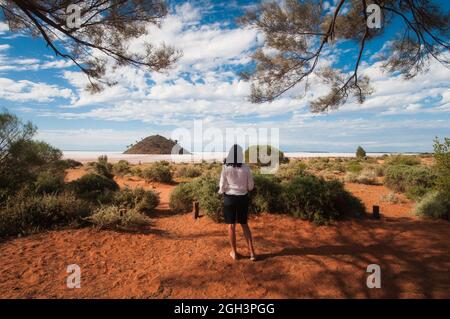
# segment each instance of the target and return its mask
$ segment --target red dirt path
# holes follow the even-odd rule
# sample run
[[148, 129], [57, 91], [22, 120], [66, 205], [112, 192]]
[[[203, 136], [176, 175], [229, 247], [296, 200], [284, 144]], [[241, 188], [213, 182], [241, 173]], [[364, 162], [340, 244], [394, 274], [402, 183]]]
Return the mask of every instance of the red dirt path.
[[[229, 250], [224, 227], [204, 218], [194, 221], [191, 214], [173, 215], [168, 209], [167, 201], [172, 185], [148, 185], [144, 182], [117, 180], [121, 185], [155, 187], [161, 194], [161, 203], [149, 228], [138, 233], [125, 233], [110, 231], [97, 231], [91, 228], [56, 231], [10, 240], [0, 244], [0, 298], [203, 298], [363, 298], [450, 298], [450, 223], [443, 221], [420, 220], [410, 216], [411, 203], [393, 204], [380, 201], [381, 196], [390, 192], [382, 186], [347, 184], [348, 189], [363, 200], [369, 208], [375, 203], [381, 206], [382, 220], [365, 219], [342, 221], [330, 226], [320, 227], [285, 215], [264, 215], [252, 218], [250, 222], [260, 260], [253, 263], [246, 258], [235, 262], [228, 255]], [[378, 263], [381, 267], [382, 289], [370, 289], [366, 288], [367, 264]], [[66, 267], [74, 262], [81, 267], [81, 289], [66, 288]], [[243, 255], [247, 255], [241, 231], [238, 235], [238, 248]]]

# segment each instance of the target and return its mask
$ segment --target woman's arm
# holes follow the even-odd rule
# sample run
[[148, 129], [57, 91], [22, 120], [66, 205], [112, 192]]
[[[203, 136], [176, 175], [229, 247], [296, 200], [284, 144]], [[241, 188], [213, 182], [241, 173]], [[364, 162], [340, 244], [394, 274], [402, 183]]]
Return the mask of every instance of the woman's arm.
[[247, 165], [248, 172], [247, 185], [248, 191], [252, 191], [254, 188], [254, 182], [251, 169]]
[[219, 185], [219, 189], [218, 193], [221, 194], [225, 193], [226, 190], [228, 185], [227, 182], [225, 174], [225, 166], [222, 167], [222, 168], [220, 180]]

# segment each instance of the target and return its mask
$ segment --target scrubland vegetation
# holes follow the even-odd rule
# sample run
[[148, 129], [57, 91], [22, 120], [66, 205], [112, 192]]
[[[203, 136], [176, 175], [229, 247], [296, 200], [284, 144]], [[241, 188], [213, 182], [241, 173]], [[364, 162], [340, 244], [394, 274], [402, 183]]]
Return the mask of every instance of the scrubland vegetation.
[[[106, 156], [101, 156], [97, 161], [84, 165], [87, 173], [77, 179], [67, 183], [65, 177], [66, 170], [81, 167], [82, 163], [72, 160], [63, 160], [61, 151], [43, 142], [32, 140], [36, 130], [31, 123], [24, 123], [10, 113], [1, 113], [1, 137], [5, 142], [0, 151], [0, 237], [24, 235], [62, 227], [78, 227], [92, 224], [100, 228], [125, 229], [146, 226], [160, 200], [156, 191], [139, 188], [120, 188], [114, 178], [143, 180], [149, 183], [175, 183], [169, 202], [170, 209], [176, 213], [191, 212], [194, 200], [198, 202], [202, 212], [216, 222], [222, 222], [222, 195], [218, 194], [218, 183], [222, 164], [218, 162], [204, 162], [192, 164], [174, 164], [164, 161], [142, 166], [131, 165], [123, 160], [111, 165]], [[416, 203], [413, 213], [418, 216], [448, 219], [450, 208], [450, 160], [449, 155], [450, 139], [446, 138], [442, 141], [435, 139], [434, 153], [429, 156], [397, 155], [388, 155], [377, 158], [367, 157], [365, 150], [359, 147], [354, 158], [320, 158], [287, 160], [281, 151], [271, 148], [269, 152], [278, 152], [281, 165], [275, 175], [260, 175], [259, 168], [267, 164], [259, 162], [250, 166], [254, 173], [255, 190], [250, 193], [250, 214], [268, 213], [285, 214], [322, 224], [347, 217], [361, 216], [366, 211], [362, 202], [345, 189], [344, 182], [372, 185], [384, 185], [393, 191], [381, 201], [399, 203], [398, 193], [403, 193]], [[249, 157], [249, 150], [245, 151], [245, 158]]]
[[146, 181], [153, 182], [171, 183], [173, 178], [173, 174], [171, 170], [170, 163], [165, 161], [161, 161], [153, 164], [149, 167], [143, 170], [141, 174], [142, 174], [142, 176]]
[[[62, 160], [62, 152], [46, 143], [33, 140], [36, 129], [31, 123], [24, 123], [15, 116], [8, 113], [0, 113], [0, 138], [2, 142], [0, 153], [0, 237], [23, 235], [64, 227], [76, 227], [93, 224], [103, 227], [115, 225], [122, 227], [130, 227], [144, 222], [158, 204], [159, 198], [155, 192], [141, 189], [120, 189], [117, 183], [113, 180], [114, 175], [122, 176], [131, 172], [130, 165], [124, 161], [112, 165], [106, 156], [102, 156], [97, 161], [86, 165], [89, 172], [80, 178], [69, 183], [64, 182], [66, 169], [79, 167], [83, 164], [73, 160]], [[115, 215], [118, 221], [111, 222], [113, 214], [116, 210], [121, 213]]]
[[[302, 172], [300, 175], [294, 177], [289, 175], [285, 178], [269, 175], [256, 174], [254, 178], [255, 184], [255, 190], [250, 193], [250, 210], [251, 214], [268, 213], [285, 213], [320, 224], [325, 224], [331, 221], [347, 216], [361, 216], [365, 210], [364, 205], [355, 197], [345, 190], [342, 183], [337, 180], [328, 181], [323, 178]], [[202, 176], [189, 183], [180, 184], [173, 190], [170, 200], [171, 207], [180, 208], [176, 211], [191, 211], [193, 199], [198, 201], [203, 212], [209, 217], [218, 222], [222, 222], [222, 200], [218, 192], [218, 177]]]

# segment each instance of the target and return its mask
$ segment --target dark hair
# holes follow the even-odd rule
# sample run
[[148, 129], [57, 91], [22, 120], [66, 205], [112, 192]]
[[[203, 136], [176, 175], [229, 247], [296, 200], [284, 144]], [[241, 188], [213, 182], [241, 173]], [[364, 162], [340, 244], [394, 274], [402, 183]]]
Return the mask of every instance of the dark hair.
[[237, 144], [234, 144], [231, 148], [227, 156], [224, 160], [224, 164], [228, 166], [239, 167], [241, 167], [243, 162], [243, 151], [242, 147]]

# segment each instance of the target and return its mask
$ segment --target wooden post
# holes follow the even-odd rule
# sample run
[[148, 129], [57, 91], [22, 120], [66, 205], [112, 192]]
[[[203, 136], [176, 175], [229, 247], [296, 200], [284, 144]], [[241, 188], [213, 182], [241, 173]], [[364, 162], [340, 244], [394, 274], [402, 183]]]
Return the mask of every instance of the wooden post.
[[380, 217], [380, 210], [378, 205], [373, 205], [373, 216], [375, 219], [379, 219]]
[[194, 219], [200, 218], [199, 217], [199, 202], [195, 201], [194, 204]]

